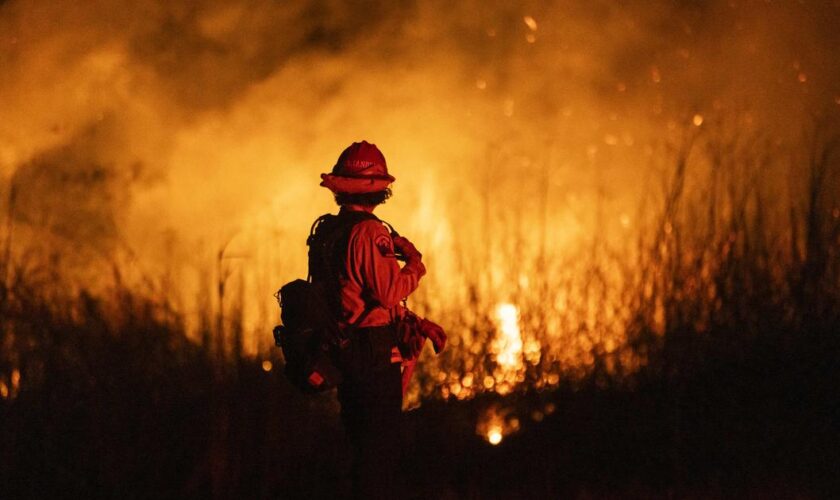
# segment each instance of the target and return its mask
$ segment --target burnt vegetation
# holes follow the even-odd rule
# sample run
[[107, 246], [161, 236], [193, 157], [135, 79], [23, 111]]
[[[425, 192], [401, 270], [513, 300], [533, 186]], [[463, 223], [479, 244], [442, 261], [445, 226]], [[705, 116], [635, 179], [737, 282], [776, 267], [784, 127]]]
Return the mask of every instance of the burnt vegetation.
[[[619, 268], [624, 344], [609, 349], [584, 327], [577, 334], [593, 336], [585, 372], [573, 377], [557, 369], [548, 355], [527, 366], [526, 381], [504, 396], [487, 391], [465, 400], [432, 398], [406, 415], [406, 461], [411, 493], [420, 498], [548, 498], [562, 496], [725, 496], [734, 495], [822, 497], [836, 492], [840, 442], [837, 387], [840, 353], [840, 147], [834, 126], [822, 122], [806, 132], [799, 148], [789, 148], [759, 134], [742, 133], [736, 121], [698, 130], [694, 127], [673, 147], [663, 146], [662, 189], [648, 201], [649, 221], [623, 255], [595, 245], [587, 268], [588, 292], [596, 297], [612, 284], [601, 275]], [[107, 292], [95, 294], [61, 287], [50, 265], [13, 258], [14, 223], [6, 223], [0, 299], [0, 497], [94, 496], [165, 497], [322, 497], [345, 491], [347, 456], [333, 396], [303, 397], [285, 381], [278, 352], [261, 360], [242, 354], [242, 329], [237, 311], [244, 298], [227, 289], [224, 251], [219, 252], [216, 294], [221, 313], [206, 312], [198, 335], [188, 335], [181, 315], [157, 290], [125, 286], [117, 271]], [[475, 433], [475, 422], [486, 409], [501, 405], [520, 415], [517, 431], [492, 447]], [[466, 371], [460, 345], [451, 348], [440, 363], [448, 371]], [[479, 315], [463, 325], [485, 340], [493, 321]], [[525, 311], [530, 325], [547, 325], [537, 306]], [[536, 388], [545, 373], [562, 373], [557, 382]], [[420, 384], [435, 384], [432, 370], [420, 374]], [[14, 207], [15, 189], [9, 189], [9, 212]]]

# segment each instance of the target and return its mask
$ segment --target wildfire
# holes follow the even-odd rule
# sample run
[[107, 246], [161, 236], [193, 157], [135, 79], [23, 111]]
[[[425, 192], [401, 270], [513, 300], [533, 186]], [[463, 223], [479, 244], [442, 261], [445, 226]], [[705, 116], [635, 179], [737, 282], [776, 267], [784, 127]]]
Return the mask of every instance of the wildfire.
[[[660, 146], [689, 129], [700, 143], [725, 130], [722, 119], [743, 100], [745, 123], [795, 130], [799, 123], [760, 111], [789, 100], [792, 110], [818, 96], [835, 112], [840, 104], [837, 82], [807, 53], [778, 75], [778, 32], [771, 30], [732, 32], [733, 46], [756, 45], [755, 53], [711, 51], [707, 38], [644, 30], [666, 24], [661, 12], [641, 4], [622, 10], [628, 19], [653, 19], [650, 23], [617, 22], [607, 38], [582, 9], [551, 8], [459, 19], [460, 9], [430, 9], [428, 17], [369, 20], [360, 12], [365, 29], [346, 29], [359, 23], [298, 18], [279, 4], [234, 21], [218, 2], [200, 2], [185, 15], [114, 26], [100, 22], [90, 6], [69, 8], [60, 2], [40, 2], [38, 43], [26, 43], [27, 9], [5, 9], [0, 17], [9, 32], [0, 54], [10, 79], [0, 89], [0, 104], [11, 127], [0, 128], [0, 186], [2, 241], [13, 264], [39, 260], [96, 291], [111, 286], [104, 269], [117, 268], [126, 286], [154, 281], [154, 301], [173, 305], [193, 341], [203, 342], [205, 325], [214, 325], [206, 345], [255, 358], [264, 373], [276, 372], [267, 354], [277, 352], [268, 333], [280, 314], [270, 295], [281, 283], [307, 274], [304, 237], [314, 217], [337, 208], [318, 180], [349, 140], [371, 139], [382, 148], [398, 179], [392, 200], [376, 212], [412, 239], [427, 257], [428, 273], [416, 295], [421, 311], [451, 333], [446, 355], [420, 364], [408, 402], [431, 397], [467, 399], [488, 390], [505, 395], [522, 383], [541, 389], [586, 376], [598, 355], [608, 371], [618, 359], [625, 373], [644, 361], [623, 354], [625, 326], [634, 313], [625, 287], [640, 282], [658, 332], [664, 330], [669, 309], [632, 263], [636, 239], [653, 223], [668, 241], [686, 237], [677, 222], [650, 220], [642, 179], [661, 170]], [[151, 44], [150, 50], [133, 51], [137, 41], [157, 32], [189, 33], [202, 43]], [[738, 85], [695, 85], [696, 75], [731, 73], [750, 66]], [[20, 372], [0, 374], [0, 398], [15, 398], [21, 384]], [[798, 7], [778, 7], [788, 20], [810, 26]], [[65, 22], [68, 11], [92, 21], [84, 30]], [[692, 151], [691, 172], [704, 166], [703, 147]], [[676, 249], [663, 244], [658, 260], [670, 264]], [[617, 54], [629, 57], [622, 65], [601, 64]], [[821, 42], [818, 53], [831, 56], [836, 46]], [[663, 52], [647, 53], [652, 41], [663, 41]], [[336, 29], [313, 38], [307, 29]], [[684, 25], [688, 33], [704, 32], [692, 22]], [[687, 184], [685, 193], [702, 192]]]

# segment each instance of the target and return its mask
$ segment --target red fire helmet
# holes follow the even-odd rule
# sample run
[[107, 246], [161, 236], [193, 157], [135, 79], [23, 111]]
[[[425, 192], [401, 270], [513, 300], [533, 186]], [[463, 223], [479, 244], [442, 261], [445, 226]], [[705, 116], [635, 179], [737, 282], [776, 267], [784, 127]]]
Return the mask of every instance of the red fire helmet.
[[321, 174], [322, 181], [320, 185], [326, 187], [335, 193], [348, 193], [353, 194], [374, 192], [386, 189], [396, 179], [388, 173], [385, 157], [376, 146], [364, 140], [360, 142], [355, 142], [344, 150], [339, 157], [330, 174]]

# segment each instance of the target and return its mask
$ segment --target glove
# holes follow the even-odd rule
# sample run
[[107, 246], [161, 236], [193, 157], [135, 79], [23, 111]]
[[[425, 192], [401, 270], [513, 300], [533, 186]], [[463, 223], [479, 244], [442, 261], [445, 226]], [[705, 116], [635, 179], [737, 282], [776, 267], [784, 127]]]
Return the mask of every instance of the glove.
[[442, 327], [431, 321], [425, 319], [421, 319], [419, 327], [421, 332], [424, 337], [429, 339], [432, 342], [434, 350], [436, 354], [440, 353], [444, 348], [446, 343], [447, 337]]
[[415, 335], [410, 339], [408, 343], [410, 352], [408, 359], [417, 359], [421, 352], [427, 339], [419, 335]]
[[405, 256], [407, 260], [415, 258], [419, 260], [423, 256], [410, 241], [406, 238], [402, 236], [397, 236], [393, 238], [393, 242], [396, 249]]
[[415, 359], [419, 356], [425, 343], [426, 339], [420, 327], [421, 321], [413, 312], [406, 310], [404, 317], [398, 324], [398, 347], [403, 358], [408, 360]]

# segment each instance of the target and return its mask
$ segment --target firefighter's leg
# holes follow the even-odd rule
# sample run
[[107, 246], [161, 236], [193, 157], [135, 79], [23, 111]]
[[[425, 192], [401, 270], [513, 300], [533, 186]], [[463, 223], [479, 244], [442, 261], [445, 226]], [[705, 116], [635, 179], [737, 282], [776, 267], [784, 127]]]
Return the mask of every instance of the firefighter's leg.
[[387, 330], [372, 328], [360, 330], [357, 344], [353, 349], [353, 361], [347, 370], [352, 372], [352, 377], [347, 377], [339, 392], [344, 424], [353, 452], [353, 472], [354, 496], [358, 498], [393, 498], [400, 495], [399, 459], [401, 447], [400, 440], [400, 431], [402, 395], [400, 365], [390, 363], [390, 341], [392, 337]]
[[401, 391], [399, 365], [395, 364], [385, 371], [379, 372], [376, 380], [372, 382], [367, 417], [361, 437], [358, 458], [358, 484], [361, 498], [394, 498], [400, 495], [399, 467], [401, 446], [400, 441]]

